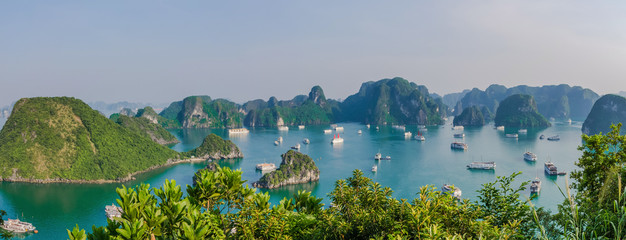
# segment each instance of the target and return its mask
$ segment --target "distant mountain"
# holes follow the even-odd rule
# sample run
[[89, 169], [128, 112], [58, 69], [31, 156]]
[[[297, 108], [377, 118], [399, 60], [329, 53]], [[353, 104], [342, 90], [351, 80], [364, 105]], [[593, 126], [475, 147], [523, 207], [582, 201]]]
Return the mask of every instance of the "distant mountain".
[[611, 124], [626, 123], [626, 98], [617, 95], [609, 94], [603, 96], [596, 101], [591, 111], [582, 126], [582, 133], [589, 135], [593, 135], [601, 133], [609, 133]]
[[375, 82], [367, 82], [362, 84], [358, 93], [350, 96], [341, 104], [342, 120], [374, 124], [413, 124], [430, 125], [443, 124], [443, 120], [446, 116], [446, 107], [441, 98], [437, 99], [433, 99], [430, 95], [426, 87], [412, 83], [402, 78], [397, 77], [392, 79], [385, 79]]
[[[457, 93], [455, 93], [445, 94], [442, 98], [444, 104], [445, 104], [451, 108], [451, 112], [452, 111], [456, 110], [453, 108], [461, 98], [462, 98], [471, 90], [466, 89], [461, 92]], [[453, 115], [459, 115], [457, 114], [459, 113], [455, 114]]]
[[472, 106], [463, 110], [463, 112], [459, 115], [455, 117], [454, 116], [453, 125], [456, 126], [482, 126], [486, 124], [486, 123], [485, 119], [481, 110], [478, 106]]
[[195, 158], [210, 159], [215, 160], [224, 159], [243, 158], [244, 156], [240, 150], [233, 142], [229, 140], [225, 140], [213, 133], [204, 138], [202, 145], [186, 153]]
[[96, 102], [89, 102], [88, 105], [92, 108], [101, 112], [103, 115], [108, 116], [115, 113], [119, 113], [122, 109], [127, 108], [134, 112], [138, 109], [143, 108], [146, 106], [151, 106], [157, 108], [163, 108], [167, 106], [166, 104], [139, 103], [135, 103], [124, 101], [113, 103], [107, 103], [100, 101]]
[[242, 126], [244, 115], [239, 110], [239, 105], [233, 102], [223, 99], [217, 99], [213, 100], [208, 96], [191, 96], [180, 101], [171, 103], [170, 106], [163, 110], [159, 115], [163, 118], [158, 121], [166, 128], [236, 128]]
[[288, 101], [278, 101], [274, 96], [266, 102], [262, 100], [255, 100], [245, 103], [242, 108], [246, 115], [244, 122], [244, 126], [259, 127], [269, 127], [287, 125], [309, 125], [328, 124], [335, 121], [334, 113], [339, 111], [337, 101], [326, 99], [323, 91], [321, 87], [315, 85], [311, 90], [308, 96], [304, 95], [299, 95]]
[[578, 86], [571, 87], [565, 84], [557, 85], [548, 85], [540, 87], [531, 87], [522, 85], [511, 88], [507, 88], [504, 86], [495, 84], [490, 86], [484, 91], [474, 88], [456, 103], [455, 109], [455, 113], [458, 114], [465, 108], [475, 105], [481, 107], [487, 107], [490, 111], [495, 113], [500, 102], [507, 97], [516, 94], [525, 94], [533, 96], [536, 102], [539, 113], [548, 118], [561, 119], [584, 119], [590, 111], [593, 104], [599, 97], [596, 93], [589, 89], [585, 89]]
[[13, 112], [0, 132], [0, 180], [44, 182], [74, 180], [113, 180], [130, 179], [130, 174], [164, 164], [171, 160], [178, 159], [181, 155], [175, 151], [154, 142], [150, 139], [127, 129], [106, 118], [80, 100], [67, 97], [38, 97], [21, 99], [15, 104]]
[[619, 95], [623, 97], [626, 97], [626, 91], [621, 91], [616, 95]]
[[547, 127], [551, 125], [547, 119], [538, 112], [536, 103], [531, 95], [519, 94], [515, 94], [506, 98], [499, 104], [494, 121], [495, 121], [496, 126], [500, 126], [520, 128]]

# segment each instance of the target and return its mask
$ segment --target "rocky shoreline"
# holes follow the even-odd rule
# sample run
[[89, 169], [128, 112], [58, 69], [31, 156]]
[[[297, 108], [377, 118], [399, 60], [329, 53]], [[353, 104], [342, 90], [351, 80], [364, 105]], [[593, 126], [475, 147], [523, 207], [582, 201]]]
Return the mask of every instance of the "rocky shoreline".
[[129, 181], [134, 180], [136, 175], [154, 170], [159, 168], [166, 167], [182, 163], [194, 163], [206, 161], [210, 159], [204, 158], [196, 158], [178, 159], [169, 159], [166, 163], [159, 165], [153, 166], [147, 169], [139, 171], [132, 173], [125, 177], [112, 180], [105, 179], [89, 180], [84, 180], [62, 179], [59, 178], [55, 179], [33, 179], [23, 178], [18, 176], [14, 173], [11, 177], [4, 178], [0, 176], [0, 182], [11, 182], [34, 183], [44, 184], [51, 183], [64, 183], [87, 184], [97, 184], [116, 183], [120, 183]]

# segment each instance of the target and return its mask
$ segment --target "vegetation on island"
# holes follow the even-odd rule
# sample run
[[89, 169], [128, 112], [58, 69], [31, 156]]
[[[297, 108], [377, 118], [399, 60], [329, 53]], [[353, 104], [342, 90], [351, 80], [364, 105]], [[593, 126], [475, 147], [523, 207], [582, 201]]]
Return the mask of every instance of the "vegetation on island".
[[144, 137], [151, 139], [155, 142], [162, 145], [167, 145], [177, 143], [179, 142], [177, 138], [164, 128], [160, 125], [153, 122], [147, 118], [143, 117], [130, 117], [123, 115], [117, 115], [115, 122], [123, 127]]
[[460, 114], [463, 109], [472, 106], [486, 107], [492, 112], [496, 112], [501, 101], [510, 96], [516, 94], [524, 94], [533, 96], [536, 101], [538, 112], [548, 118], [553, 118], [557, 120], [577, 119], [581, 120], [585, 118], [591, 109], [594, 103], [600, 96], [589, 89], [576, 86], [570, 86], [565, 84], [557, 85], [547, 85], [539, 87], [531, 87], [524, 85], [517, 86], [510, 88], [497, 84], [493, 84], [483, 91], [476, 88], [467, 93], [457, 102], [454, 108], [455, 115]]
[[[14, 236], [11, 232], [6, 230], [2, 228], [0, 228], [0, 238], [8, 240], [9, 239], [13, 238]], [[5, 211], [1, 209], [0, 210], [0, 225], [3, 225], [4, 223], [4, 216], [6, 216], [7, 215]]]
[[243, 122], [243, 113], [239, 112], [239, 108], [237, 104], [224, 99], [217, 99], [213, 100], [208, 96], [190, 96], [181, 101], [172, 103], [169, 107], [163, 110], [159, 115], [164, 118], [159, 118], [159, 123], [166, 128], [234, 128], [241, 127]]
[[454, 116], [453, 125], [456, 126], [482, 126], [486, 124], [486, 121], [481, 110], [480, 110], [478, 106], [472, 106], [463, 110], [463, 112], [459, 115], [455, 117]]
[[508, 97], [501, 102], [496, 112], [496, 115], [494, 121], [496, 126], [500, 126], [521, 128], [544, 127], [548, 127], [551, 125], [549, 121], [537, 111], [536, 104], [533, 97], [529, 95], [517, 94]]
[[237, 146], [233, 142], [229, 140], [225, 140], [219, 136], [212, 133], [205, 138], [200, 146], [186, 153], [187, 157], [188, 156], [203, 158], [218, 159], [233, 158], [243, 158], [243, 155]]
[[375, 82], [367, 82], [362, 84], [359, 92], [348, 97], [345, 101], [341, 103], [341, 110], [342, 120], [366, 123], [371, 124], [402, 124], [438, 125], [443, 123], [447, 113], [447, 108], [441, 98], [434, 99], [430, 95], [426, 87], [408, 81], [402, 78], [397, 77], [392, 79], [385, 79]]
[[584, 154], [575, 164], [581, 169], [572, 173], [574, 191], [570, 191], [570, 186], [563, 186], [564, 201], [555, 215], [541, 208], [537, 209], [524, 197], [519, 196], [529, 183], [524, 182], [517, 186], [513, 184], [519, 173], [515, 173], [508, 177], [497, 177], [496, 181], [483, 184], [476, 201], [457, 200], [448, 194], [443, 194], [432, 186], [421, 187], [415, 199], [397, 199], [392, 196], [393, 191], [363, 176], [362, 171], [354, 170], [352, 177], [336, 182], [334, 190], [328, 195], [331, 205], [327, 208], [320, 197], [311, 196], [310, 192], [299, 191], [289, 199], [285, 198], [278, 204], [270, 204], [268, 193], [261, 193], [249, 188], [241, 178], [242, 171], [216, 166], [214, 171], [200, 171], [195, 186], [187, 186], [187, 196], [182, 192], [182, 188], [173, 181], [167, 180], [161, 188], [153, 188], [143, 184], [134, 188], [123, 187], [116, 190], [120, 198], [116, 201], [124, 211], [123, 216], [101, 227], [93, 226], [90, 234], [77, 227], [68, 232], [70, 240], [101, 239], [331, 239], [622, 239], [626, 237], [626, 192], [622, 180], [626, 175], [626, 170], [622, 167], [626, 160], [626, 136], [619, 135], [621, 125], [617, 125], [606, 135], [583, 136], [583, 145], [578, 148]]
[[290, 184], [296, 184], [306, 182], [314, 181], [318, 180], [320, 171], [311, 157], [305, 154], [290, 149], [289, 151], [281, 155], [282, 161], [278, 169], [274, 171], [264, 174], [259, 180], [252, 185], [260, 188], [274, 188]]
[[611, 130], [610, 126], [614, 124], [626, 122], [626, 98], [618, 95], [609, 94], [603, 96], [595, 102], [591, 111], [585, 120], [582, 126], [582, 131], [584, 134], [591, 135], [595, 134], [606, 133]]
[[12, 114], [0, 132], [0, 178], [11, 180], [33, 181], [38, 180], [115, 180], [128, 177], [132, 173], [144, 170], [154, 166], [166, 163], [168, 159], [174, 159], [180, 156], [177, 152], [154, 142], [149, 138], [144, 137], [119, 125], [103, 116], [80, 100], [68, 97], [38, 97], [20, 99], [14, 106]]

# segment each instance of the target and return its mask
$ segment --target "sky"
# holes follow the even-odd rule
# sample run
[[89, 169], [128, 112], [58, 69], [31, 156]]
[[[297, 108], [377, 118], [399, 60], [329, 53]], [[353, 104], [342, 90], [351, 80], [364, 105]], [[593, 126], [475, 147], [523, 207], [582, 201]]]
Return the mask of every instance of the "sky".
[[307, 94], [313, 86], [320, 85], [328, 98], [343, 99], [357, 92], [361, 83], [399, 76], [428, 88], [441, 95], [476, 87], [482, 89], [495, 83], [510, 87], [523, 84], [534, 86], [565, 83], [589, 88], [601, 94], [626, 91], [626, 4], [622, 1], [534, 0], [512, 1], [414, 1], [294, 1], [290, 0], [262, 1], [34, 1], [0, 1], [0, 106], [7, 105], [23, 97], [46, 96], [73, 96], [87, 101], [168, 103], [192, 95], [206, 95], [242, 103], [248, 100], [270, 98], [289, 99], [299, 94]]

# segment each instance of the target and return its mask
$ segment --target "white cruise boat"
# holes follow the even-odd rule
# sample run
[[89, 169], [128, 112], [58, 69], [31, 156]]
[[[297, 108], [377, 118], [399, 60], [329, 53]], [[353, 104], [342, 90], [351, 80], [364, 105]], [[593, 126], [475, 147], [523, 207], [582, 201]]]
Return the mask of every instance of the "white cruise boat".
[[503, 126], [496, 126], [496, 130], [500, 131], [504, 131], [505, 129], [505, 127]]
[[360, 134], [358, 135], [362, 134], [362, 130], [358, 130], [357, 133], [358, 134]]
[[340, 126], [338, 126], [333, 129], [337, 132], [343, 132], [344, 131], [344, 127]]
[[569, 118], [566, 122], [566, 123], [571, 124], [572, 124], [572, 120], [570, 119]]
[[412, 133], [410, 132], [404, 132], [405, 139], [406, 138], [411, 138], [412, 137]]
[[373, 165], [371, 169], [372, 172], [377, 172], [377, 165]]
[[288, 126], [279, 126], [278, 129], [280, 131], [288, 131], [289, 130]]
[[299, 125], [298, 128], [300, 130], [305, 129], [305, 125]]
[[559, 174], [557, 170], [557, 168], [552, 162], [548, 161], [549, 162], [545, 162], [544, 167], [545, 172], [549, 175], [557, 175]]
[[229, 135], [232, 134], [245, 134], [249, 133], [249, 130], [245, 128], [235, 128], [233, 129], [228, 129], [228, 133]]
[[426, 129], [426, 126], [424, 125], [418, 125], [418, 127], [417, 125], [418, 129]]
[[468, 170], [469, 169], [478, 169], [487, 170], [491, 170], [495, 169], [496, 165], [495, 162], [473, 162], [467, 165]]
[[311, 141], [307, 138], [304, 138], [303, 141], [304, 144], [309, 144], [310, 142]]
[[262, 171], [272, 171], [276, 169], [276, 168], [275, 164], [271, 163], [261, 163], [256, 165], [256, 169]]
[[518, 134], [527, 134], [528, 130], [526, 129], [519, 129], [518, 132]]
[[541, 190], [541, 183], [542, 183], [540, 179], [537, 178], [531, 182], [530, 189], [531, 194], [538, 194]]
[[282, 136], [279, 136], [277, 139], [278, 142], [281, 143], [283, 142], [283, 140]]
[[453, 126], [452, 129], [455, 130], [464, 130], [464, 126]]
[[332, 141], [331, 139], [331, 144], [336, 144], [343, 143], [344, 141], [344, 139], [339, 136], [341, 135], [337, 134], [335, 137], [334, 135]]
[[464, 138], [465, 136], [465, 134], [463, 133], [455, 133], [457, 134], [453, 134], [454, 138]]
[[298, 150], [300, 150], [301, 146], [299, 143], [296, 143], [296, 145], [291, 147], [291, 149]]
[[453, 149], [466, 150], [468, 149], [468, 145], [464, 143], [460, 142], [454, 142], [451, 144], [451, 148]]
[[374, 158], [374, 160], [381, 160], [382, 159], [382, 155], [380, 152], [376, 154]]
[[121, 208], [113, 204], [111, 205], [106, 205], [105, 208], [105, 214], [108, 219], [114, 220], [114, 218], [121, 218], [123, 211]]
[[324, 134], [328, 134], [332, 133], [332, 130], [330, 129], [326, 129], [322, 132], [324, 132]]
[[418, 132], [417, 136], [416, 134], [414, 138], [419, 141], [425, 141], [425, 137]]
[[400, 130], [404, 130], [403, 131], [405, 130], [405, 126], [403, 125], [392, 125], [392, 128]]
[[2, 226], [1, 224], [0, 226], [1, 228], [7, 231], [14, 233], [25, 233], [29, 232], [34, 231], [36, 232], [36, 228], [30, 223], [21, 221], [18, 219], [7, 219]]
[[506, 134], [504, 135], [508, 138], [517, 138], [520, 136], [518, 134], [514, 133], [510, 134]]
[[453, 185], [444, 184], [442, 188], [442, 193], [449, 193], [451, 196], [460, 200], [461, 198], [462, 193], [461, 189], [456, 187]]
[[535, 154], [531, 152], [526, 152], [523, 154], [524, 160], [529, 161], [535, 162], [537, 159], [537, 158], [536, 154]]
[[370, 126], [371, 128], [370, 124], [366, 124], [366, 126], [369, 130]]

